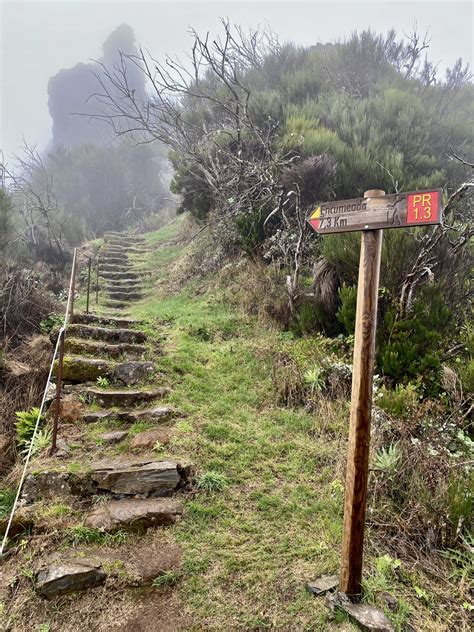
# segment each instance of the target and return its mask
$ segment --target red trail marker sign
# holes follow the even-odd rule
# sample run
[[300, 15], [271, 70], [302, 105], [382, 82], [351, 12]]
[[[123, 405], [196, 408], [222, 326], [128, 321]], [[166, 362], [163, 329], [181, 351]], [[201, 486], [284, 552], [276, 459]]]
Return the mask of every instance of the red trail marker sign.
[[441, 210], [442, 190], [437, 190], [375, 196], [346, 200], [319, 203], [308, 220], [313, 229], [318, 233], [323, 234], [364, 230], [372, 230], [386, 228], [398, 228], [421, 225], [439, 224], [441, 220]]
[[379, 279], [383, 228], [398, 228], [439, 224], [442, 220], [442, 189], [385, 195], [385, 191], [373, 190], [365, 192], [364, 197], [350, 200], [323, 202], [317, 205], [308, 220], [313, 229], [320, 235], [353, 231], [362, 231], [357, 298], [349, 436], [345, 492], [343, 538], [341, 560], [340, 591], [357, 598], [361, 591], [364, 534], [369, 457], [371, 412]]

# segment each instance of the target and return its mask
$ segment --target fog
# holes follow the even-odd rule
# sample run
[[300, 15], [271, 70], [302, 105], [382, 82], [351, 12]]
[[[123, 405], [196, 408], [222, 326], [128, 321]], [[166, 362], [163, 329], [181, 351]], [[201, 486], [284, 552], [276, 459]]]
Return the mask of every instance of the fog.
[[[1, 2], [1, 55], [0, 146], [8, 160], [18, 150], [23, 135], [43, 149], [53, 141], [75, 144], [80, 136], [84, 140], [98, 137], [93, 124], [86, 129], [84, 121], [67, 115], [71, 108], [75, 109], [77, 101], [85, 101], [93, 84], [90, 62], [105, 57], [109, 62], [114, 51], [103, 52], [102, 46], [107, 40], [113, 49], [118, 40], [122, 48], [132, 45], [130, 31], [124, 40], [107, 39], [120, 24], [130, 25], [137, 42], [147, 48], [155, 57], [162, 58], [166, 54], [185, 56], [191, 42], [188, 31], [191, 26], [202, 32], [218, 30], [219, 17], [228, 17], [232, 22], [247, 27], [267, 24], [278, 34], [281, 41], [291, 41], [305, 45], [342, 39], [356, 29], [370, 28], [379, 32], [387, 32], [393, 26], [399, 34], [411, 32], [416, 21], [421, 32], [429, 28], [431, 40], [429, 57], [443, 68], [452, 64], [459, 57], [472, 63], [472, 4], [468, 2], [446, 2], [422, 1], [406, 3], [400, 2], [248, 2], [78, 2], [63, 0], [59, 2]], [[100, 134], [106, 134], [102, 125]]]

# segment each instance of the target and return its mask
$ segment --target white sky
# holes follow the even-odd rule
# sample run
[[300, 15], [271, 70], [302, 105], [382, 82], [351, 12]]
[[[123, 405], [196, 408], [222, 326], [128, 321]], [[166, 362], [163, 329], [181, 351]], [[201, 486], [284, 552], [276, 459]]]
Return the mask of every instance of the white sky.
[[473, 3], [468, 1], [414, 0], [410, 2], [373, 0], [362, 2], [355, 0], [324, 2], [317, 0], [302, 2], [282, 2], [271, 0], [256, 2], [202, 1], [137, 2], [116, 0], [87, 2], [74, 0], [42, 1], [0, 0], [0, 147], [7, 157], [18, 150], [23, 135], [43, 148], [51, 137], [51, 122], [47, 106], [47, 81], [60, 70], [100, 56], [102, 44], [111, 31], [124, 21], [133, 28], [137, 41], [158, 58], [166, 53], [181, 54], [189, 48], [188, 28], [192, 26], [199, 31], [215, 31], [220, 17], [227, 17], [236, 24], [255, 27], [259, 24], [268, 24], [279, 36], [281, 41], [292, 41], [304, 45], [344, 38], [354, 30], [369, 28], [384, 33], [393, 27], [401, 34], [410, 32], [416, 20], [420, 32], [429, 27], [431, 37], [430, 58], [442, 67], [450, 66], [459, 56], [473, 65]]

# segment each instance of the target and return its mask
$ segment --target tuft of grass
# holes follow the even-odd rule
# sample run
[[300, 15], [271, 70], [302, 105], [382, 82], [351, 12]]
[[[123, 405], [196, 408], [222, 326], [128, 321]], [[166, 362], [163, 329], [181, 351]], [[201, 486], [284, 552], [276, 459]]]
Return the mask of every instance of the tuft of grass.
[[204, 473], [198, 478], [197, 485], [198, 489], [209, 492], [216, 491], [222, 491], [227, 485], [229, 481], [227, 477], [223, 474], [219, 472], [215, 471], [209, 471]]
[[171, 571], [166, 571], [161, 574], [154, 579], [151, 585], [156, 588], [170, 587], [175, 585], [178, 581], [182, 573], [175, 571], [169, 570]]
[[0, 518], [7, 516], [11, 513], [15, 499], [16, 495], [16, 489], [8, 487], [6, 488], [0, 489]]
[[113, 534], [107, 533], [95, 528], [91, 528], [80, 525], [75, 525], [75, 526], [67, 528], [65, 532], [65, 541], [72, 546], [77, 546], [83, 544], [112, 545], [121, 545], [127, 540], [128, 536], [127, 532], [119, 531]]

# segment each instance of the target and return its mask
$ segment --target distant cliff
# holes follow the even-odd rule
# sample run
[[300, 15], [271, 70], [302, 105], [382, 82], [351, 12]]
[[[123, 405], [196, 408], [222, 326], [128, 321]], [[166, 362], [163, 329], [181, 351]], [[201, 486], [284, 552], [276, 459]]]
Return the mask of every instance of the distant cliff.
[[[103, 144], [113, 138], [114, 134], [112, 128], [102, 121], [86, 116], [78, 116], [77, 114], [93, 114], [98, 112], [98, 105], [93, 100], [87, 101], [95, 93], [100, 92], [101, 87], [94, 73], [100, 71], [100, 67], [93, 63], [78, 63], [74, 67], [61, 70], [48, 81], [48, 105], [50, 114], [53, 120], [52, 132], [53, 136], [52, 143], [53, 147], [64, 145], [69, 147], [86, 144]], [[112, 32], [103, 45], [103, 57], [98, 60], [110, 68], [119, 61], [119, 51], [132, 55], [138, 53], [132, 28], [126, 24], [122, 24]], [[139, 68], [129, 63], [127, 67], [127, 76], [129, 83], [135, 90], [138, 96], [144, 95], [145, 90], [144, 77]]]

